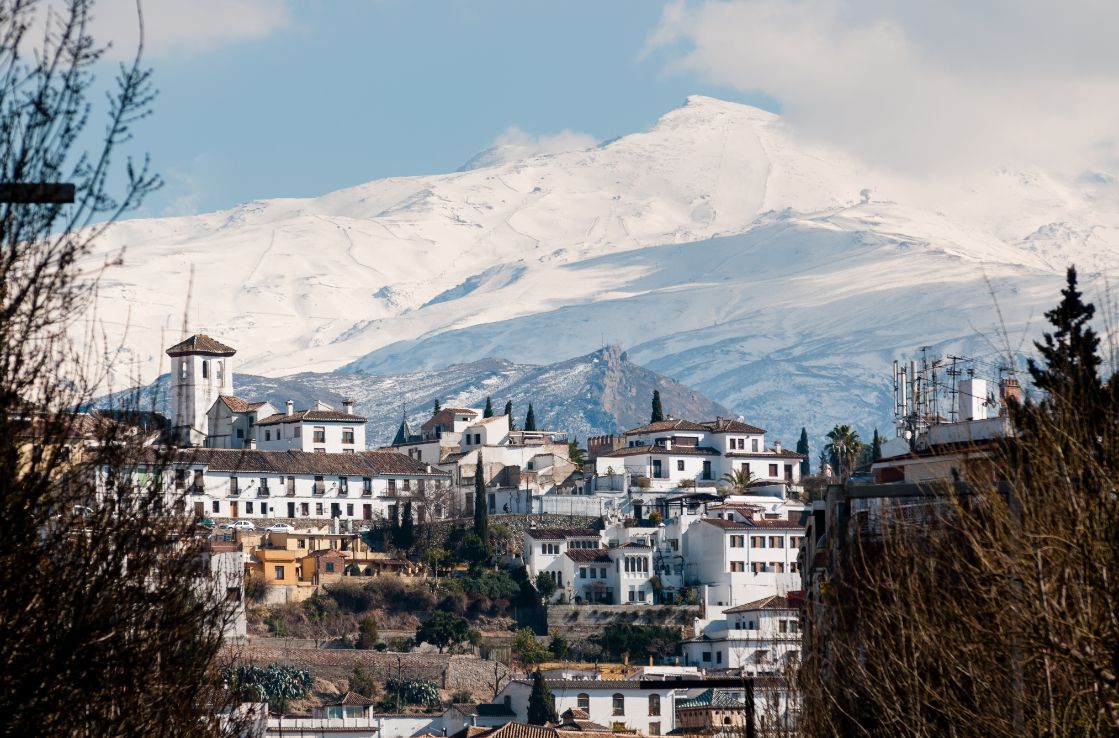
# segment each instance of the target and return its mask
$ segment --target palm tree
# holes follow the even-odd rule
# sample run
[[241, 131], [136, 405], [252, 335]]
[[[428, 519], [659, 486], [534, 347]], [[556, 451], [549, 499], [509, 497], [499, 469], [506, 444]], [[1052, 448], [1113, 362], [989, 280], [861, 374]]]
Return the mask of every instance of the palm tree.
[[842, 479], [849, 476], [858, 457], [863, 444], [857, 431], [845, 424], [836, 426], [826, 435], [830, 440], [824, 450], [835, 463], [837, 475]]
[[728, 494], [742, 494], [751, 486], [760, 480], [752, 473], [742, 468], [740, 468], [724, 474], [721, 478], [720, 481], [725, 483], [729, 488]]

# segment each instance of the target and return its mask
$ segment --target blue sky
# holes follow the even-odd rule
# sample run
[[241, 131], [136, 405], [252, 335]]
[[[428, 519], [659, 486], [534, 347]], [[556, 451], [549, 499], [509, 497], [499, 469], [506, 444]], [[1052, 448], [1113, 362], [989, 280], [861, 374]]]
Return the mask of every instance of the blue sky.
[[[150, 153], [167, 186], [145, 203], [144, 216], [203, 212], [258, 198], [316, 195], [381, 177], [451, 171], [516, 127], [528, 139], [570, 131], [576, 140], [605, 139], [644, 129], [691, 93], [755, 104], [780, 113], [796, 135], [843, 149], [869, 165], [926, 179], [1000, 167], [1040, 167], [1074, 179], [1089, 170], [1097, 181], [1119, 181], [1119, 47], [1111, 36], [1119, 21], [1119, 4], [1092, 0], [941, 0], [936, 3], [898, 3], [894, 0], [569, 0], [561, 2], [462, 0], [144, 0], [148, 56], [160, 94], [153, 117], [137, 128], [136, 151]], [[135, 0], [96, 0], [94, 33], [126, 52], [135, 36]]]
[[661, 4], [644, 0], [547, 3], [451, 2], [435, 3], [383, 0], [374, 2], [302, 2], [289, 6], [284, 21], [266, 37], [220, 42], [199, 50], [155, 47], [150, 56], [159, 93], [153, 117], [137, 128], [136, 148], [149, 151], [166, 185], [144, 205], [145, 215], [159, 215], [209, 211], [257, 198], [317, 195], [380, 177], [453, 171], [513, 126], [531, 135], [548, 135], [569, 129], [601, 140], [643, 129], [694, 92], [774, 107], [772, 99], [697, 79], [695, 72], [669, 70], [665, 50], [645, 48], [662, 15]]

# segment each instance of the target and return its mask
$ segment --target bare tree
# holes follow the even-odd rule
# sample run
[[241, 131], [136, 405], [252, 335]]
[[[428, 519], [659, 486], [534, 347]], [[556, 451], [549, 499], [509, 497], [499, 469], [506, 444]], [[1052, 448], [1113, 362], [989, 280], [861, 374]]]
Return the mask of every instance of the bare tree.
[[0, 704], [5, 715], [0, 735], [204, 735], [235, 727], [214, 717], [227, 699], [219, 680], [222, 635], [232, 616], [233, 604], [208, 581], [207, 538], [196, 535], [196, 521], [185, 511], [184, 490], [171, 489], [160, 470], [169, 466], [171, 451], [147, 447], [151, 429], [134, 396], [101, 416], [75, 412], [89, 403], [113, 367], [112, 356], [91, 339], [72, 340], [77, 324], [91, 308], [101, 269], [87, 267], [96, 243], [109, 224], [160, 184], [146, 162], [116, 161], [134, 123], [148, 114], [153, 98], [149, 72], [137, 58], [119, 68], [99, 149], [83, 153], [76, 147], [94, 119], [88, 98], [103, 51], [88, 34], [91, 0], [62, 0], [47, 7], [31, 0], [0, 0], [0, 181], [12, 184], [73, 182], [77, 194], [72, 205], [0, 202], [0, 514], [6, 533], [0, 559]]

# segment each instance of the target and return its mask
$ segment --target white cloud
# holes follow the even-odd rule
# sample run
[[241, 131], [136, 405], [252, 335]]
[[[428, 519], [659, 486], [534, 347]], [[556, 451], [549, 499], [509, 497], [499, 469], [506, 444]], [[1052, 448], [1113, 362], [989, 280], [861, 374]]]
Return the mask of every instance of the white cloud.
[[[292, 22], [288, 0], [146, 0], [142, 5], [146, 58], [156, 58], [173, 55], [195, 55], [234, 42], [263, 39]], [[108, 55], [115, 58], [128, 59], [134, 54], [139, 35], [136, 0], [100, 0], [94, 5], [91, 32], [99, 44], [113, 43]]]
[[783, 116], [802, 134], [839, 144], [875, 164], [908, 171], [934, 171], [952, 168], [1040, 165], [1073, 174], [1083, 168], [1115, 169], [1119, 111], [1119, 47], [1111, 37], [1119, 22], [1119, 4], [1087, 0], [939, 0], [934, 3], [887, 0], [761, 0], [678, 2], [668, 4], [648, 47], [669, 52], [670, 66], [745, 91], [766, 93], [781, 102]]
[[515, 126], [511, 126], [496, 138], [492, 146], [469, 161], [461, 169], [466, 170], [493, 166], [538, 156], [586, 149], [597, 145], [598, 139], [589, 134], [565, 129], [555, 134], [534, 135], [526, 132]]

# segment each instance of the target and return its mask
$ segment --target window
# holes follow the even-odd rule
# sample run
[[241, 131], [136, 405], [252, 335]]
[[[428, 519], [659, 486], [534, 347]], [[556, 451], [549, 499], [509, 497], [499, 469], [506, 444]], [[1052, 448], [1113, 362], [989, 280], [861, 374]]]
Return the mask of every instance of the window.
[[325, 573], [334, 573], [334, 569], [335, 565], [333, 562], [325, 562]]
[[285, 566], [275, 566], [274, 571], [275, 579], [283, 580], [285, 577]]
[[263, 477], [259, 479], [259, 493], [262, 495], [269, 495], [268, 479]]
[[744, 474], [748, 476], [751, 474], [751, 468], [749, 462], [745, 462], [741, 464], [741, 468]]
[[615, 693], [612, 698], [612, 716], [624, 716], [625, 712], [624, 705], [624, 695], [620, 693]]
[[715, 652], [716, 659], [716, 663], [719, 664], [723, 663], [722, 662], [722, 653], [720, 650], [719, 652]]
[[234, 475], [231, 475], [229, 481], [229, 493], [231, 496], [235, 496], [239, 494], [239, 484], [238, 477]]
[[769, 478], [778, 478], [778, 464], [769, 464]]
[[301, 503], [301, 513], [304, 517], [309, 515], [309, 503]]
[[648, 716], [660, 716], [661, 704], [660, 695], [656, 694], [650, 694], [648, 700]]
[[730, 548], [744, 548], [745, 535], [730, 535]]
[[759, 450], [759, 441], [756, 437], [751, 440], [751, 451], [757, 453]]
[[753, 573], [765, 573], [765, 564], [761, 562], [752, 562], [751, 566]]
[[324, 508], [323, 503], [315, 503], [315, 512], [316, 516], [320, 516], [321, 517], [324, 513]]
[[364, 477], [362, 481], [362, 496], [372, 496], [372, 479], [368, 477]]
[[751, 536], [750, 539], [751, 545], [750, 547], [755, 549], [758, 548], [765, 548], [765, 536]]
[[265, 441], [270, 441], [271, 439], [271, 431], [267, 430], [265, 432]]
[[702, 657], [702, 661], [706, 662], [710, 662], [711, 660], [711, 652], [707, 651], [708, 652], [702, 652], [701, 659]]
[[590, 707], [590, 703], [589, 694], [585, 693], [579, 693], [577, 696], [577, 708], [589, 712]]
[[741, 561], [731, 561], [730, 564], [730, 572], [745, 572], [745, 562]]
[[305, 549], [306, 547], [306, 539], [298, 539], [297, 542], [297, 547], [300, 549]]
[[403, 491], [411, 491], [411, 479], [403, 479], [402, 482], [402, 487]]
[[355, 441], [354, 428], [344, 427], [342, 430], [342, 444], [353, 444]]
[[745, 450], [745, 438], [741, 438], [737, 439], [737, 448], [740, 450]]
[[789, 564], [789, 571], [792, 573], [799, 573], [799, 563], [794, 561]]
[[223, 380], [224, 370], [223, 362], [219, 360], [220, 361], [215, 362], [216, 370], [216, 378], [219, 380]]
[[237, 428], [236, 431], [236, 436], [239, 440], [244, 438], [244, 429], [242, 428]]
[[604, 566], [599, 569], [599, 574], [600, 578], [605, 579], [606, 579], [606, 576], [607, 570]]
[[788, 536], [789, 548], [800, 548], [803, 536]]
[[582, 579], [587, 579], [587, 568], [585, 567], [580, 567], [579, 572], [579, 578]]
[[343, 476], [338, 478], [339, 490], [339, 495], [348, 495], [348, 477]]
[[313, 443], [325, 443], [325, 427], [314, 427], [313, 432]]
[[216, 500], [212, 502], [212, 512], [216, 514], [220, 512], [220, 502]]
[[186, 379], [188, 376], [188, 363], [186, 358], [179, 360], [180, 379]]
[[353, 517], [354, 513], [354, 505], [352, 504], [347, 504], [346, 509], [346, 513], [348, 517]]
[[209, 361], [205, 359], [202, 363], [202, 376], [204, 379], [209, 378]]
[[778, 621], [778, 632], [783, 633], [788, 632], [787, 621], [783, 619]]
[[388, 479], [387, 484], [388, 492], [391, 494], [395, 494], [396, 490], [396, 479]]
[[590, 579], [594, 579], [598, 578], [598, 569], [597, 567], [593, 567], [591, 568], [590, 569]]
[[248, 500], [245, 504], [245, 511], [248, 515], [253, 513], [253, 502], [249, 501]]
[[769, 536], [769, 548], [784, 548], [784, 536]]
[[793, 465], [787, 463], [784, 467], [784, 472], [785, 480], [791, 482], [793, 481]]
[[547, 543], [541, 545], [541, 553], [547, 555], [558, 555], [560, 551], [559, 550], [559, 544]]
[[677, 470], [680, 471], [684, 471], [685, 469], [685, 464], [684, 460], [681, 459], [677, 461]]
[[784, 573], [784, 562], [772, 562], [771, 565], [772, 570], [776, 573]]
[[650, 722], [648, 731], [650, 736], [661, 736], [661, 726], [660, 722]]
[[293, 429], [293, 438], [301, 438], [301, 425], [296, 424]]

